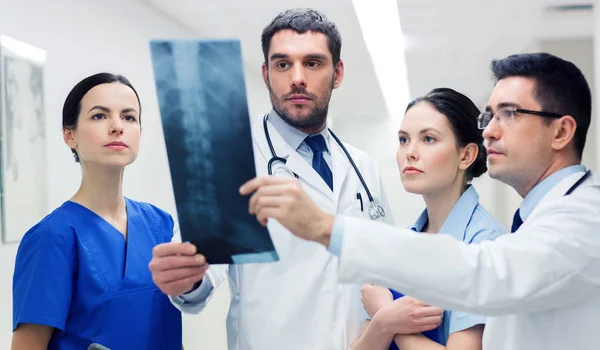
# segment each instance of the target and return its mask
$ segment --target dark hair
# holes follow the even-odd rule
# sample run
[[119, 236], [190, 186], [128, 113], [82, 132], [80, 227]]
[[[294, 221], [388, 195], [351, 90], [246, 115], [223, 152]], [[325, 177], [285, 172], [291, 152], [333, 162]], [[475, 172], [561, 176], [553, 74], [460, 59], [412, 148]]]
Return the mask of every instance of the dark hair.
[[450, 88], [437, 88], [432, 90], [423, 97], [419, 97], [409, 103], [406, 109], [406, 112], [416, 104], [420, 102], [425, 102], [429, 104], [440, 113], [446, 117], [451, 128], [456, 138], [459, 147], [463, 147], [471, 143], [475, 143], [478, 147], [478, 154], [475, 160], [466, 171], [466, 182], [470, 181], [474, 178], [478, 177], [487, 171], [487, 153], [483, 144], [484, 140], [482, 133], [477, 124], [477, 118], [480, 112], [474, 103], [466, 96]]
[[[99, 73], [88, 77], [79, 82], [69, 93], [64, 103], [62, 113], [62, 121], [63, 131], [66, 127], [71, 130], [75, 130], [78, 123], [79, 114], [81, 111], [81, 101], [86, 94], [93, 88], [98, 85], [109, 83], [120, 83], [127, 86], [132, 89], [136, 96], [140, 106], [139, 117], [141, 123], [141, 105], [138, 93], [126, 77], [109, 73]], [[79, 157], [75, 149], [72, 149], [73, 154], [76, 162], [79, 162]]]
[[[591, 121], [592, 98], [589, 86], [582, 72], [572, 63], [547, 53], [531, 53], [512, 55], [500, 60], [492, 60], [491, 68], [497, 81], [509, 77], [523, 77], [532, 78], [535, 82], [534, 97], [544, 111], [565, 115], [570, 115], [575, 119], [577, 126], [574, 137], [575, 148], [580, 159], [581, 159], [585, 145], [587, 132]], [[546, 118], [549, 124], [552, 119]]]
[[261, 41], [265, 62], [268, 62], [268, 54], [272, 38], [276, 33], [283, 30], [290, 29], [302, 35], [308, 31], [319, 32], [327, 36], [327, 40], [328, 48], [332, 56], [333, 63], [334, 67], [340, 60], [342, 40], [341, 42], [341, 36], [335, 23], [329, 20], [325, 15], [318, 11], [306, 8], [298, 8], [284, 11], [276, 16], [267, 27], [264, 28], [261, 37]]

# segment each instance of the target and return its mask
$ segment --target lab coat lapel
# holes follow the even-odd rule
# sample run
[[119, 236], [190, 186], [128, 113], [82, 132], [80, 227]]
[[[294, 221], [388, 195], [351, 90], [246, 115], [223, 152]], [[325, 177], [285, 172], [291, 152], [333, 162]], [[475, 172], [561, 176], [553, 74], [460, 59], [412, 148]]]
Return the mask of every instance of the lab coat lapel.
[[[333, 201], [334, 197], [332, 191], [318, 173], [312, 167], [312, 165], [305, 160], [287, 143], [270, 122], [267, 122], [269, 133], [276, 155], [287, 160], [285, 167], [290, 171], [295, 173], [302, 181], [304, 186], [308, 185], [316, 189]], [[254, 129], [256, 141], [259, 141], [259, 147], [267, 162], [271, 159], [272, 155], [268, 145], [266, 137], [264, 133], [263, 118], [255, 124]], [[273, 174], [279, 174], [278, 170], [283, 166], [279, 161], [273, 165]], [[334, 185], [336, 176], [333, 172]]]
[[[332, 191], [323, 179], [312, 167], [307, 161], [294, 150], [291, 150], [291, 147], [285, 143], [285, 144], [290, 151], [289, 156], [287, 159], [287, 168], [298, 175], [300, 179], [324, 194], [333, 201], [334, 197]], [[333, 172], [333, 178], [335, 182], [336, 175]]]
[[348, 172], [352, 170], [351, 165], [348, 158], [345, 154], [340, 146], [330, 134], [330, 143], [332, 164], [333, 184], [333, 193], [334, 205], [337, 209], [344, 182], [348, 174]]

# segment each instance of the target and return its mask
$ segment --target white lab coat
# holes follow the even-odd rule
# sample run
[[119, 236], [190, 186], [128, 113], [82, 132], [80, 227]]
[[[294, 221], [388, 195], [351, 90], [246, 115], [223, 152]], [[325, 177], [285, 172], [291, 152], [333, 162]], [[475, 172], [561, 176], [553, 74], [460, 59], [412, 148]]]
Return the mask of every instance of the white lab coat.
[[[358, 285], [342, 284], [338, 282], [338, 258], [329, 253], [322, 245], [297, 238], [275, 220], [269, 220], [268, 229], [281, 261], [272, 263], [235, 265], [210, 265], [207, 274], [210, 283], [205, 279], [198, 290], [186, 296], [187, 304], [180, 297], [172, 298], [173, 304], [186, 313], [198, 313], [204, 308], [206, 300], [202, 300], [208, 286], [212, 291], [228, 276], [232, 296], [227, 321], [228, 346], [230, 350], [339, 350], [348, 349], [360, 334], [364, 320]], [[368, 219], [368, 197], [349, 161], [337, 143], [331, 138], [330, 142], [333, 179], [333, 193], [308, 162], [289, 146], [273, 126], [269, 123], [270, 136], [277, 155], [287, 159], [287, 168], [298, 175], [302, 187], [321, 209], [330, 212]], [[374, 197], [378, 199], [386, 212], [386, 222], [391, 222], [390, 211], [386, 201], [375, 161], [365, 153], [345, 144]], [[252, 125], [256, 167], [258, 176], [267, 175], [267, 163], [271, 156], [263, 129], [262, 118]], [[361, 193], [364, 205], [364, 213], [360, 209], [360, 202], [356, 199], [357, 192]]]
[[586, 180], [569, 196], [563, 195], [584, 173], [578, 172], [560, 182], [545, 196], [516, 233], [503, 235], [495, 240], [468, 245], [445, 235], [421, 235], [389, 226], [350, 218], [341, 218], [344, 234], [339, 268], [341, 280], [356, 283], [368, 282], [386, 286], [445, 309], [465, 311], [489, 316], [483, 339], [483, 350], [599, 350], [598, 327], [600, 320], [600, 178], [598, 174]]

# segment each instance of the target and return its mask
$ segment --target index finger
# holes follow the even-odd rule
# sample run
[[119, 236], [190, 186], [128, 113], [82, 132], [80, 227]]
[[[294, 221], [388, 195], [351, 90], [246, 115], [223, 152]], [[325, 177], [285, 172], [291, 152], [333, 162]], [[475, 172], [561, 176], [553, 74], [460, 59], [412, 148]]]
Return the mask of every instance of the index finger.
[[197, 250], [194, 244], [187, 243], [173, 242], [163, 243], [158, 245], [153, 248], [153, 256], [158, 257], [162, 257], [176, 255], [192, 255], [196, 254]]
[[257, 177], [250, 180], [245, 183], [240, 187], [239, 191], [241, 195], [247, 195], [251, 193], [256, 191], [259, 187], [267, 185], [281, 184], [285, 183], [290, 180], [281, 177], [267, 176], [263, 176], [261, 177]]

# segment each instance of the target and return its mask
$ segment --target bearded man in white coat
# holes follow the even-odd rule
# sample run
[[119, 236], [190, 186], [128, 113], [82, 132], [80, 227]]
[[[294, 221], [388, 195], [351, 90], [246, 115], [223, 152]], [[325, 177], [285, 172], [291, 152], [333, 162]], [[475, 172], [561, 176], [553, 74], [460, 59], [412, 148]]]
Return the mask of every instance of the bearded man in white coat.
[[[339, 284], [337, 274], [338, 259], [319, 244], [296, 238], [274, 220], [267, 226], [280, 260], [274, 263], [233, 265], [208, 265], [193, 245], [181, 243], [177, 232], [172, 242], [155, 246], [150, 266], [156, 286], [172, 297], [172, 302], [185, 313], [198, 313], [203, 309], [216, 287], [228, 277], [231, 294], [230, 310], [227, 319], [227, 337], [229, 350], [253, 350], [307, 349], [346, 350], [359, 335], [365, 319], [360, 299], [360, 285]], [[327, 213], [369, 218], [367, 188], [386, 214], [380, 221], [391, 221], [375, 161], [363, 151], [337, 141], [326, 127], [327, 114], [332, 91], [341, 85], [345, 66], [340, 58], [341, 38], [336, 25], [319, 12], [308, 9], [295, 9], [281, 13], [262, 32], [262, 45], [265, 61], [262, 67], [263, 78], [270, 95], [273, 109], [252, 126], [256, 168], [258, 174], [290, 179], [299, 183], [320, 209]], [[276, 156], [287, 160], [274, 162], [269, 170], [269, 160]], [[359, 171], [366, 182], [362, 185]]]

